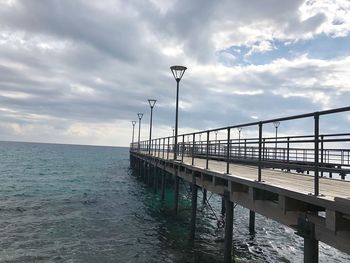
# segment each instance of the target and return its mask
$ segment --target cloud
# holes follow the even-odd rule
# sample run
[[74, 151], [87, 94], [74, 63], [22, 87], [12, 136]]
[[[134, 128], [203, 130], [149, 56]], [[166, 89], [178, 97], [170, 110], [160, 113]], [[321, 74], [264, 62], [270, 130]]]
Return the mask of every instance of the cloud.
[[[148, 97], [154, 97], [158, 100], [154, 114], [154, 134], [158, 136], [170, 135], [175, 116], [174, 112], [176, 84], [170, 72], [169, 65], [181, 63], [189, 67], [180, 84], [180, 127], [183, 132], [251, 121], [255, 118], [269, 118], [346, 105], [349, 94], [349, 70], [350, 58], [348, 54], [316, 58], [306, 53], [287, 54], [280, 46], [307, 40], [317, 40], [321, 36], [336, 40], [348, 36], [349, 24], [348, 13], [350, 8], [347, 1], [258, 1], [222, 1], [218, 3], [211, 1], [137, 1], [125, 2], [110, 0], [89, 2], [85, 1], [53, 0], [42, 2], [27, 0], [12, 0], [0, 2], [0, 140], [21, 140], [70, 143], [128, 145], [131, 137], [131, 120], [136, 119], [136, 112], [144, 112], [143, 127], [147, 127], [149, 118]], [[240, 63], [237, 55], [239, 51], [248, 60], [257, 54], [267, 54], [273, 51], [281, 51], [281, 55], [261, 64]], [[147, 138], [147, 129], [143, 130], [143, 138]], [[230, 53], [230, 48], [237, 51]]]

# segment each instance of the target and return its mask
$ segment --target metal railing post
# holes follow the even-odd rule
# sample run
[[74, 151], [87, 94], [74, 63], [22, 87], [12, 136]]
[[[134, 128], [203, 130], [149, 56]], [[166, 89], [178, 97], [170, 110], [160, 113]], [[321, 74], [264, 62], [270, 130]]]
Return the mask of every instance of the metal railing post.
[[157, 141], [158, 140], [154, 139], [154, 156], [158, 155], [157, 154]]
[[157, 139], [154, 139], [154, 157], [158, 156], [157, 155]]
[[263, 139], [263, 143], [262, 158], [263, 160], [268, 159], [269, 159], [268, 153], [265, 142], [265, 138]]
[[165, 153], [165, 138], [163, 138], [163, 142], [162, 153], [162, 159], [164, 159]]
[[[287, 162], [289, 165], [290, 151], [290, 137], [287, 137]], [[289, 173], [290, 169], [290, 168], [288, 168], [287, 170]]]
[[319, 195], [319, 114], [317, 111], [314, 115], [314, 195], [317, 196]]
[[[321, 161], [320, 159], [321, 163], [321, 166], [323, 166], [323, 162], [324, 156], [323, 151], [324, 153], [324, 137], [325, 136], [321, 135]], [[323, 169], [321, 172], [321, 177], [323, 177]]]
[[150, 155], [153, 155], [153, 138], [150, 143], [151, 145], [151, 151]]
[[157, 155], [157, 139], [154, 139], [154, 157], [158, 156]]
[[262, 162], [262, 129], [263, 125], [261, 121], [259, 124], [259, 160], [258, 164], [259, 162], [258, 173], [258, 182], [261, 182], [261, 178]]
[[169, 156], [170, 146], [170, 137], [166, 138], [168, 139], [167, 142], [167, 160], [169, 160]]
[[226, 174], [229, 174], [230, 171], [229, 170], [230, 153], [230, 136], [231, 128], [228, 128], [227, 131], [227, 145], [226, 160]]
[[185, 145], [185, 135], [183, 135], [182, 138], [182, 154], [181, 161], [182, 163], [184, 159]]
[[195, 133], [193, 133], [192, 138], [193, 142], [192, 143], [192, 159], [191, 164], [194, 165], [194, 156], [195, 142]]
[[206, 169], [208, 169], [209, 163], [209, 137], [210, 133], [211, 132], [207, 131], [207, 138], [206, 153]]
[[158, 150], [158, 157], [160, 157], [161, 153], [161, 139], [159, 139]]

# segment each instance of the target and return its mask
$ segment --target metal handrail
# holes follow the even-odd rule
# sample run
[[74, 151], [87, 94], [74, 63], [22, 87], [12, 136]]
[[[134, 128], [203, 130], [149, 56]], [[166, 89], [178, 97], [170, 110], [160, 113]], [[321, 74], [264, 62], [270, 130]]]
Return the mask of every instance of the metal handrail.
[[[131, 144], [131, 151], [144, 153], [147, 147], [155, 145], [154, 154], [161, 151], [161, 142], [163, 139], [163, 145], [162, 150], [167, 152], [167, 159], [169, 159], [169, 152], [175, 152], [180, 154], [182, 162], [185, 155], [192, 157], [192, 164], [195, 156], [206, 159], [206, 169], [209, 169], [209, 159], [221, 158], [227, 165], [226, 173], [230, 173], [230, 168], [229, 163], [234, 162], [254, 164], [258, 166], [258, 181], [262, 181], [261, 174], [261, 169], [265, 167], [284, 169], [291, 170], [291, 169], [313, 171], [314, 181], [314, 195], [319, 195], [319, 175], [323, 176], [323, 172], [328, 172], [331, 178], [333, 172], [338, 173], [344, 179], [346, 174], [350, 173], [348, 169], [350, 165], [350, 149], [330, 147], [329, 143], [350, 143], [350, 133], [324, 134], [319, 134], [319, 120], [320, 116], [337, 113], [350, 111], [350, 107], [340, 108], [278, 118], [241, 124], [178, 135], [181, 140], [174, 146], [174, 136], [155, 139], [150, 142], [144, 141]], [[264, 124], [272, 123], [278, 121], [286, 121], [314, 117], [314, 135], [309, 135], [286, 136], [274, 137], [263, 137], [262, 134]], [[250, 126], [258, 126], [259, 138], [230, 139], [232, 129], [237, 128], [247, 127]], [[227, 139], [210, 140], [210, 133], [220, 131], [227, 131]], [[197, 136], [202, 134], [206, 134], [205, 140], [198, 140]], [[269, 147], [272, 143], [276, 147]], [[184, 142], [187, 135], [188, 141]], [[192, 137], [191, 142], [188, 136]], [[168, 145], [164, 145], [166, 140]]]

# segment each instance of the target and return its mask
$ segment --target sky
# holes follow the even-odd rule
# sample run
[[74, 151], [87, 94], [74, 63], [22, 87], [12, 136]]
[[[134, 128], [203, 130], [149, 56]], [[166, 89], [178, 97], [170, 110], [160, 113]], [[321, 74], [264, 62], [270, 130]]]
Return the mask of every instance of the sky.
[[[171, 135], [175, 119], [176, 84], [169, 67], [173, 65], [183, 65], [188, 68], [180, 83], [179, 133], [194, 131], [340, 107], [350, 105], [350, 1], [340, 0], [283, 0], [223, 0], [219, 1], [199, 0], [132, 0], [128, 1], [110, 0], [93, 1], [77, 0], [0, 0], [0, 140], [123, 146], [128, 146], [131, 140], [132, 129], [131, 120], [137, 120], [137, 112], [143, 112], [141, 139], [148, 138], [150, 111], [147, 99], [152, 98], [157, 99], [153, 117], [153, 136], [158, 137]], [[323, 122], [324, 129], [342, 130], [349, 126], [350, 117], [344, 114], [338, 121], [326, 118]], [[281, 132], [302, 132], [304, 125], [295, 126], [281, 123]]]

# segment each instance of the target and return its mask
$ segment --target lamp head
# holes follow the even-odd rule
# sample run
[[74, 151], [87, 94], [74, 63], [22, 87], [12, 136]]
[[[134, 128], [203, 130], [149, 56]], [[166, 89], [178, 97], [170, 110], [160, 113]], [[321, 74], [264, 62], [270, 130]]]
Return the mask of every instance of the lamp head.
[[148, 99], [149, 104], [152, 109], [156, 103], [157, 100], [155, 99]]
[[143, 116], [143, 113], [137, 113], [139, 120], [141, 120]]
[[179, 82], [184, 74], [184, 73], [187, 68], [183, 66], [177, 65], [173, 66], [170, 67], [170, 68], [175, 79], [175, 80]]
[[278, 121], [274, 121], [273, 124], [275, 128], [278, 128], [280, 124], [280, 122]]
[[132, 121], [132, 125], [135, 126], [136, 122], [137, 121]]
[[237, 127], [237, 129], [240, 133], [242, 129], [242, 127]]

